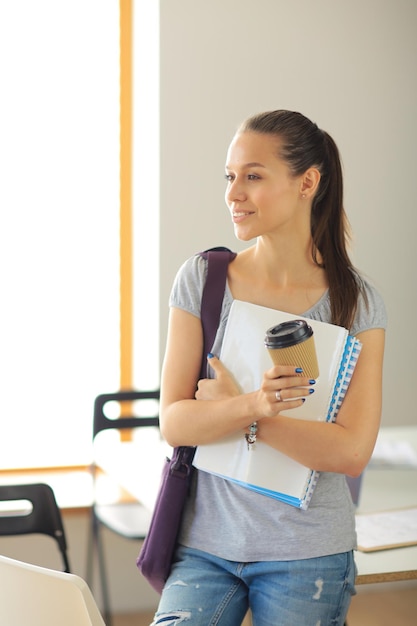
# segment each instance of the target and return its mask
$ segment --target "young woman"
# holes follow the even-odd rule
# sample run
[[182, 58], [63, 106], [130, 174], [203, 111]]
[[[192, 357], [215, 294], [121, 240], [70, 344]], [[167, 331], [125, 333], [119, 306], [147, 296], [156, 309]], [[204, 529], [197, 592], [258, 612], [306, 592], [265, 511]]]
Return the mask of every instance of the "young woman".
[[[171, 572], [165, 586], [153, 624], [173, 624], [239, 626], [249, 606], [254, 626], [326, 626], [344, 623], [354, 588], [355, 570], [353, 551], [355, 544], [354, 510], [344, 475], [359, 476], [371, 457], [380, 423], [385, 307], [377, 291], [354, 270], [347, 252], [347, 222], [343, 207], [343, 182], [338, 150], [332, 138], [300, 113], [281, 110], [256, 115], [242, 124], [230, 144], [226, 164], [226, 201], [238, 240], [256, 240], [230, 263], [218, 333], [209, 360], [213, 377], [198, 381], [203, 345], [200, 317], [200, 302], [207, 269], [205, 260], [198, 255], [186, 261], [177, 276], [172, 292], [168, 339], [162, 377], [161, 429], [169, 445], [203, 445], [236, 432], [247, 433], [251, 423], [257, 421], [257, 438], [304, 465], [321, 473], [308, 510], [302, 510], [196, 469]], [[260, 389], [244, 394], [216, 355], [220, 353], [227, 318], [233, 298], [345, 327], [362, 342], [362, 350], [353, 377], [335, 424], [296, 419], [280, 414], [307, 402], [315, 382], [296, 374], [296, 366], [275, 366], [265, 371]]]

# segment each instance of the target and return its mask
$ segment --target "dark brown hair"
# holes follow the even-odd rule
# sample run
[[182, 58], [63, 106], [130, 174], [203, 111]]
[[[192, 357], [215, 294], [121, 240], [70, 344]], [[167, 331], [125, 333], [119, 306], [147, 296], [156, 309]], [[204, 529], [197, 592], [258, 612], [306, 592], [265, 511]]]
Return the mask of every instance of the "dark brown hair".
[[325, 269], [328, 276], [332, 323], [343, 326], [349, 329], [354, 319], [359, 294], [363, 288], [363, 284], [348, 255], [347, 246], [350, 236], [349, 224], [343, 206], [343, 176], [338, 148], [328, 133], [319, 129], [317, 125], [300, 113], [284, 110], [277, 110], [256, 115], [245, 121], [240, 127], [239, 132], [254, 132], [280, 137], [278, 157], [285, 161], [294, 176], [299, 176], [311, 167], [317, 168], [321, 175], [320, 183], [312, 204], [311, 221], [311, 232], [313, 243], [312, 253], [314, 262]]

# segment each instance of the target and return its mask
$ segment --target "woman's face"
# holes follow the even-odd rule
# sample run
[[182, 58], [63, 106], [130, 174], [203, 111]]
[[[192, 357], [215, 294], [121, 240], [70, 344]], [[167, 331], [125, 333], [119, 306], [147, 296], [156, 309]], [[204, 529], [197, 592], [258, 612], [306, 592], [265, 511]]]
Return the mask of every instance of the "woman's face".
[[279, 145], [279, 138], [253, 132], [244, 132], [236, 135], [231, 143], [227, 155], [226, 168], [227, 187], [225, 195], [226, 203], [230, 211], [237, 238], [244, 241], [283, 230], [288, 233], [288, 229], [300, 228], [300, 220], [310, 219], [301, 195], [301, 177], [292, 176], [286, 163], [277, 156]]

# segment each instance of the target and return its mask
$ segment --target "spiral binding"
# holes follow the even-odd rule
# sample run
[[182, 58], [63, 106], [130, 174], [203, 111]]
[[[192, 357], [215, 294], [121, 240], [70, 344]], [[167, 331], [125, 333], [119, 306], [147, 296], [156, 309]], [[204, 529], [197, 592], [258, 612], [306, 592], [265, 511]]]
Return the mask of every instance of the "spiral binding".
[[359, 356], [362, 346], [361, 342], [356, 338], [352, 336], [348, 336], [342, 357], [341, 362], [332, 397], [330, 403], [328, 412], [325, 420], [329, 422], [334, 422], [341, 406], [349, 385]]
[[[326, 422], [334, 422], [347, 391], [362, 347], [361, 342], [356, 338], [349, 335], [346, 341], [346, 344], [342, 356], [338, 374], [326, 418]], [[306, 492], [304, 497], [300, 501], [300, 508], [305, 511], [308, 507], [320, 474], [317, 470], [312, 470], [306, 485]]]

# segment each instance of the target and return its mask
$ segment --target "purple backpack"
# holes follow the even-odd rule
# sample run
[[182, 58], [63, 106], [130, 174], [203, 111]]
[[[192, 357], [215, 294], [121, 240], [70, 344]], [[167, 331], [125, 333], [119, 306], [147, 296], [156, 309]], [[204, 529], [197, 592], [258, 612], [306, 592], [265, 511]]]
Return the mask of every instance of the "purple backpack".
[[[187, 446], [174, 447], [172, 459], [166, 458], [162, 473], [160, 486], [149, 529], [136, 562], [139, 570], [157, 592], [161, 593], [170, 572], [173, 555], [177, 544], [177, 538], [181, 523], [182, 514], [187, 497], [193, 469], [192, 463], [196, 448]], [[204, 337], [204, 345], [200, 378], [206, 378], [206, 358], [213, 345], [219, 323], [229, 263], [237, 255], [226, 248], [219, 246], [199, 254], [208, 260], [208, 273], [202, 297], [201, 315]]]

